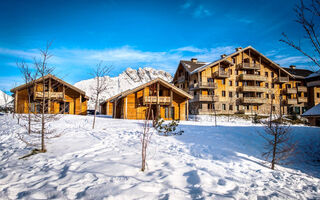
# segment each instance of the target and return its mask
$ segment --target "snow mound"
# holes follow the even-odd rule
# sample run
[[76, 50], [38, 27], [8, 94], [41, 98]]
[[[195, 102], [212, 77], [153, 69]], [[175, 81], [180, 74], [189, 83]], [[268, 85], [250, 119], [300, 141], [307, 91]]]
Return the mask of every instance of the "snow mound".
[[[114, 119], [98, 117], [95, 130], [91, 129], [92, 116], [82, 116], [66, 115], [49, 125], [56, 129], [62, 136], [47, 141], [47, 153], [34, 155], [26, 159], [20, 160], [18, 158], [30, 152], [30, 148], [25, 148], [25, 144], [17, 138], [17, 133], [25, 131], [17, 123], [17, 118], [13, 119], [11, 115], [0, 116], [0, 199], [175, 199], [179, 200], [192, 199], [320, 199], [320, 170], [318, 166], [313, 167], [308, 165], [296, 154], [297, 160], [286, 166], [276, 166], [276, 170], [271, 170], [268, 163], [264, 162], [261, 157], [264, 141], [258, 133], [264, 130], [263, 126], [252, 126], [249, 121], [244, 125], [227, 122], [219, 117], [217, 127], [205, 123], [194, 121], [181, 122], [178, 128], [184, 130], [183, 135], [166, 137], [153, 134], [148, 150], [147, 168], [145, 172], [140, 172], [141, 160], [141, 147], [140, 138], [143, 127], [143, 121]], [[301, 143], [312, 138], [319, 140], [319, 128], [295, 126], [293, 130], [294, 139]]]
[[0, 89], [0, 106], [5, 106], [6, 102], [8, 105], [13, 99], [13, 97], [8, 95], [2, 91]]
[[[173, 78], [170, 73], [160, 70], [153, 69], [153, 68], [146, 67], [144, 68], [140, 68], [137, 70], [128, 68], [117, 77], [111, 77], [107, 76], [108, 88], [106, 92], [101, 95], [100, 100], [102, 101], [119, 93], [136, 87], [140, 85], [148, 82], [157, 78], [161, 78], [166, 81], [171, 82]], [[94, 93], [92, 89], [95, 85], [95, 79], [84, 80], [76, 83], [73, 85], [75, 86], [84, 91], [85, 91], [87, 96], [92, 97]], [[91, 99], [88, 103], [88, 109], [93, 109], [94, 105]]]

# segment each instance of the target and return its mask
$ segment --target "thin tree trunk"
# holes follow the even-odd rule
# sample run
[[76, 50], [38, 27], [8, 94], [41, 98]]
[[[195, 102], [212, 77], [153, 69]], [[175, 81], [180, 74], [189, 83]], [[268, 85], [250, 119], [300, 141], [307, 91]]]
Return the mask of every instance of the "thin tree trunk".
[[98, 103], [98, 99], [99, 95], [97, 94], [95, 102], [95, 110], [94, 108], [95, 112], [94, 110], [94, 116], [92, 129], [94, 129], [95, 125], [96, 116], [96, 112]]
[[275, 161], [276, 157], [275, 159], [276, 155], [277, 143], [277, 134], [275, 134], [274, 137], [274, 141], [273, 152], [271, 164], [271, 169], [274, 170], [275, 165]]

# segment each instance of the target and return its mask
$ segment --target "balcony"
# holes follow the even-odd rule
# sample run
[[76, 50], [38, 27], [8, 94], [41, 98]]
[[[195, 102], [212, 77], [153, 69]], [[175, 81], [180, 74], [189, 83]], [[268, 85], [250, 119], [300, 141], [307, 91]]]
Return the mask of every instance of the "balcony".
[[261, 86], [241, 86], [240, 88], [241, 92], [267, 92], [268, 90], [269, 89]]
[[[47, 99], [64, 99], [64, 97], [63, 92], [50, 92], [50, 98], [49, 96], [49, 92], [45, 92], [44, 97]], [[41, 98], [39, 99], [43, 98], [43, 92], [35, 92], [35, 98]]]
[[297, 99], [286, 99], [285, 102], [285, 104], [291, 105], [294, 104], [298, 104], [298, 103]]
[[214, 95], [195, 95], [193, 99], [189, 101], [192, 102], [197, 102], [201, 101], [206, 102], [215, 102], [219, 101], [219, 97]]
[[230, 76], [229, 72], [222, 70], [221, 70], [214, 72], [213, 75], [214, 78], [229, 78]]
[[248, 70], [260, 70], [260, 64], [250, 63], [240, 63], [239, 65], [238, 63], [238, 67], [239, 69]]
[[272, 80], [276, 83], [284, 83], [289, 82], [289, 77], [276, 77]]
[[159, 104], [170, 104], [171, 100], [170, 101], [170, 97], [165, 96], [161, 96], [160, 95], [159, 100], [158, 102], [157, 96], [144, 96], [144, 104], [157, 104], [159, 101]]
[[201, 89], [215, 89], [217, 88], [217, 84], [212, 82], [202, 82], [198, 83], [194, 83], [194, 84], [190, 86], [190, 90]]
[[297, 92], [297, 88], [285, 88], [284, 91], [285, 94], [296, 94]]
[[239, 76], [239, 80], [244, 81], [265, 81], [268, 79], [265, 77], [260, 75], [252, 74], [240, 74]]
[[307, 92], [307, 87], [305, 86], [298, 86], [297, 88], [298, 92]]
[[182, 76], [178, 77], [177, 81], [179, 82], [177, 83], [181, 83], [185, 81], [185, 76]]
[[267, 99], [266, 98], [258, 97], [243, 97], [241, 98], [240, 99], [241, 103], [244, 104], [263, 104], [267, 103]]
[[307, 103], [308, 101], [307, 97], [298, 97], [298, 103]]

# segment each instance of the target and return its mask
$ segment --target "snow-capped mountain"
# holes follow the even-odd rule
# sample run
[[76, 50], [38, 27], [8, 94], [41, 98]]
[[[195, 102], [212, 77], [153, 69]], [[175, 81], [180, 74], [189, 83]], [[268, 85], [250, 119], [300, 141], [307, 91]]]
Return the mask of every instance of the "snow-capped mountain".
[[8, 95], [2, 91], [0, 89], [0, 106], [4, 106], [7, 102], [8, 105], [13, 99], [14, 98]]
[[[111, 77], [107, 76], [108, 89], [101, 95], [100, 100], [104, 100], [126, 90], [134, 88], [140, 85], [148, 82], [153, 79], [160, 78], [169, 82], [172, 81], [173, 78], [170, 73], [166, 72], [162, 70], [158, 70], [151, 68], [147, 67], [145, 68], [140, 68], [137, 70], [128, 68], [117, 77]], [[89, 80], [84, 80], [76, 83], [73, 85], [85, 91], [87, 96], [92, 97], [94, 93], [93, 89], [95, 85], [95, 79], [87, 79]], [[88, 109], [93, 109], [94, 103], [89, 99], [88, 105]]]

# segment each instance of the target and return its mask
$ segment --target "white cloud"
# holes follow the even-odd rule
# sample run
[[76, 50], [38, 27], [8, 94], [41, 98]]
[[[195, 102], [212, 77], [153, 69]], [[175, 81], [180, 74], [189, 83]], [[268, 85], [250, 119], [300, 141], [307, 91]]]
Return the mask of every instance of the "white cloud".
[[212, 13], [207, 9], [203, 7], [205, 6], [201, 5], [198, 5], [195, 10], [194, 9], [193, 15], [195, 18], [199, 18], [208, 17], [212, 15]]
[[307, 63], [311, 61], [307, 58], [303, 56], [289, 56], [279, 55], [281, 56], [276, 56], [276, 59], [273, 61], [281, 65], [282, 66], [288, 66], [293, 64], [295, 65], [305, 63]]

